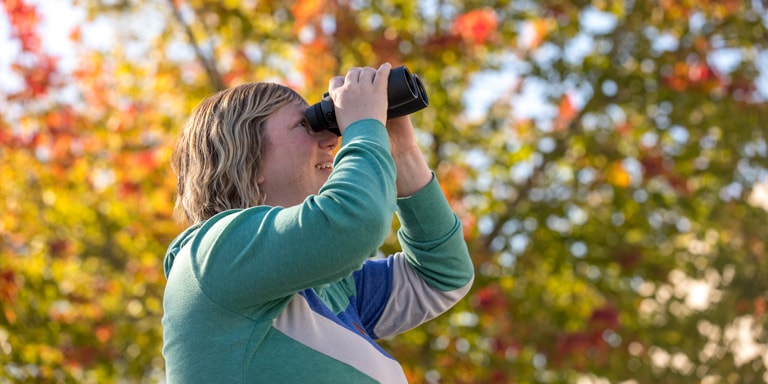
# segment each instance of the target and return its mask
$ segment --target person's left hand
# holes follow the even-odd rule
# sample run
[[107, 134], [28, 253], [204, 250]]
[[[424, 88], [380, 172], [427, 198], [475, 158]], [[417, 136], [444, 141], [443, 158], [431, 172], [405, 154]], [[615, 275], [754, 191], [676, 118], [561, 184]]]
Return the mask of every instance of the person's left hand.
[[397, 170], [397, 192], [399, 197], [409, 196], [417, 192], [429, 183], [432, 178], [432, 174], [419, 148], [413, 126], [409, 116], [404, 116], [387, 120], [386, 126], [389, 133], [392, 156], [395, 162]]
[[386, 126], [389, 133], [392, 155], [393, 157], [397, 157], [403, 154], [413, 151], [419, 151], [418, 145], [412, 123], [408, 115], [391, 119], [386, 121]]

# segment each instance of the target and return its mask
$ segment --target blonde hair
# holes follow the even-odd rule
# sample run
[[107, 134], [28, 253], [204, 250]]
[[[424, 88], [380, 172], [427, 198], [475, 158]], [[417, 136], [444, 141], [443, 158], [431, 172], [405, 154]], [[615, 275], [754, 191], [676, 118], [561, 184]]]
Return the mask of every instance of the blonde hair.
[[272, 83], [248, 83], [218, 92], [202, 101], [192, 112], [181, 133], [172, 156], [172, 167], [177, 175], [177, 196], [175, 206], [177, 216], [182, 216], [190, 224], [196, 224], [228, 209], [245, 208], [263, 203], [263, 196], [258, 185], [256, 176], [262, 157], [266, 139], [263, 128], [264, 122], [277, 111], [293, 101], [306, 105], [306, 101], [296, 92], [285, 86]]

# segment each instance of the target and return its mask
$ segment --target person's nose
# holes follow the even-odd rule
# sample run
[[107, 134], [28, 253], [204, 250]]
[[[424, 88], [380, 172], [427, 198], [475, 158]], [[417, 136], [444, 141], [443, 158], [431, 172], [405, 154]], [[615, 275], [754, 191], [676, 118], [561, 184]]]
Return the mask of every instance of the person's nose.
[[324, 131], [317, 132], [318, 141], [321, 148], [330, 148], [331, 150], [335, 149], [339, 141], [339, 137], [335, 134], [327, 130], [322, 130]]

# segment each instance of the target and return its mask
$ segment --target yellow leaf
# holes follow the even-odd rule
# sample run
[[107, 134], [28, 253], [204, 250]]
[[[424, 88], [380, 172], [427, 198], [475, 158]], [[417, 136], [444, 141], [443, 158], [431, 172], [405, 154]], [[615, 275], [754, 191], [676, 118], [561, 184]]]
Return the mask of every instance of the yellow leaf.
[[631, 185], [631, 176], [624, 167], [622, 163], [618, 162], [614, 162], [608, 169], [607, 177], [610, 184], [621, 188], [625, 188]]

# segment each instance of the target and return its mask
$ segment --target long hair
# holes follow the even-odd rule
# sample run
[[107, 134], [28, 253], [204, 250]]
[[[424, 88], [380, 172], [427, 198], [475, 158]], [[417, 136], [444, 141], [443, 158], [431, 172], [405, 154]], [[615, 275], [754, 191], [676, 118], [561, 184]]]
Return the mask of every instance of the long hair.
[[181, 133], [174, 151], [171, 165], [177, 176], [177, 194], [175, 206], [177, 216], [192, 224], [206, 220], [216, 214], [229, 209], [245, 208], [263, 203], [264, 198], [257, 183], [257, 174], [265, 145], [264, 122], [277, 111], [291, 102], [298, 102], [306, 105], [306, 101], [296, 92], [285, 86], [272, 83], [248, 83], [218, 92], [202, 101], [192, 112]]

